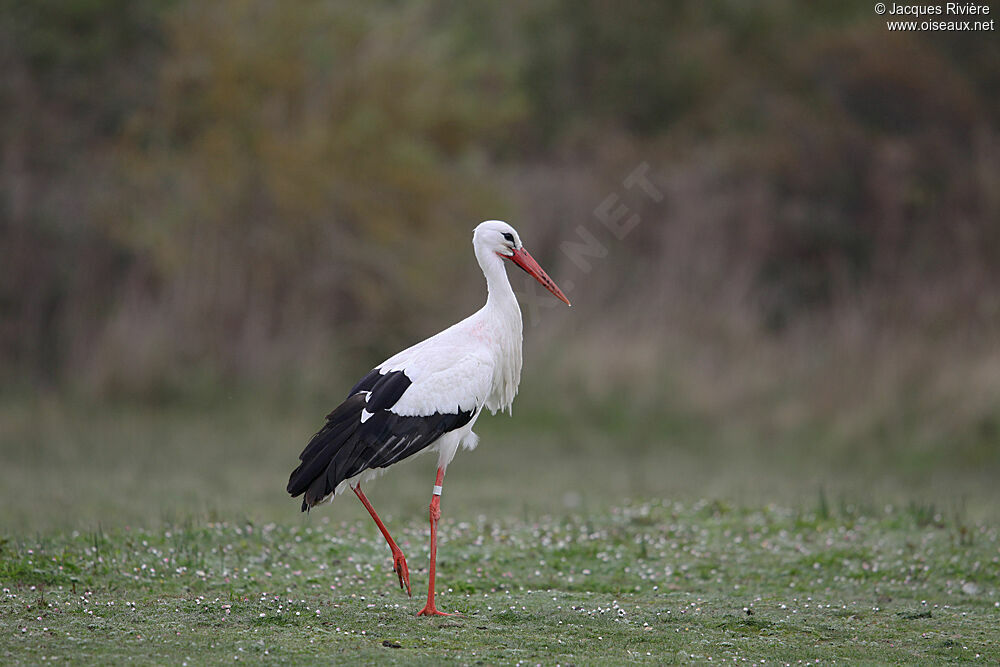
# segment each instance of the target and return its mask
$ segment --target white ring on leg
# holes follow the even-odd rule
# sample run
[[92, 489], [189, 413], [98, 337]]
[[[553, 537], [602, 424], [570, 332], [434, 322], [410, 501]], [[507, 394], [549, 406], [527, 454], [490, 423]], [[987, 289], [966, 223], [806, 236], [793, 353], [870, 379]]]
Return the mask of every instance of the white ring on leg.
[[436, 496], [441, 496], [442, 494], [442, 486], [436, 484], [433, 488], [432, 494]]

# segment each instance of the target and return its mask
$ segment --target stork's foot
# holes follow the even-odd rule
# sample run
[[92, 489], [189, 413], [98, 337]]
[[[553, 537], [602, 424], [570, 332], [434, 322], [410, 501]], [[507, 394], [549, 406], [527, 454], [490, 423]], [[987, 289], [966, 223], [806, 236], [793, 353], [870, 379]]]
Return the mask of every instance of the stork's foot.
[[405, 589], [409, 597], [412, 597], [408, 567], [402, 551], [397, 548], [393, 550], [393, 570], [397, 573], [401, 589]]
[[462, 614], [451, 613], [447, 613], [437, 610], [433, 603], [428, 603], [422, 610], [417, 613], [417, 616], [459, 616]]

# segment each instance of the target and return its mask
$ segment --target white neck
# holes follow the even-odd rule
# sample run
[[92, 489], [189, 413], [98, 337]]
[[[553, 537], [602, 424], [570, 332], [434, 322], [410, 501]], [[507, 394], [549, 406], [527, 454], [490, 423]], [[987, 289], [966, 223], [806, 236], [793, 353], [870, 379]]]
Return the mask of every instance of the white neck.
[[485, 305], [479, 312], [483, 322], [492, 332], [498, 363], [495, 373], [493, 390], [486, 405], [493, 411], [510, 408], [519, 383], [521, 368], [522, 319], [520, 309], [508, 278], [503, 259], [494, 252], [476, 247], [476, 255], [487, 281], [488, 297]]
[[512, 309], [516, 310], [520, 313], [514, 293], [511, 286], [501, 257], [494, 252], [487, 250], [483, 250], [477, 247], [476, 254], [478, 262], [487, 280], [488, 295], [487, 307], [500, 308], [505, 311]]

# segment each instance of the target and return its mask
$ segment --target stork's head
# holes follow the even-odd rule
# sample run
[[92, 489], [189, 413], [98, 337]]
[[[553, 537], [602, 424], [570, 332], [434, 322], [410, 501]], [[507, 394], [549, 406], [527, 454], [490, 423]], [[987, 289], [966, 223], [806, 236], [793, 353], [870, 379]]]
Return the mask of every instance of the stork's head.
[[554, 295], [566, 304], [571, 305], [568, 299], [523, 246], [517, 231], [511, 226], [505, 222], [497, 220], [489, 220], [481, 223], [475, 228], [473, 242], [478, 253], [484, 250], [495, 254], [514, 263], [533, 277]]

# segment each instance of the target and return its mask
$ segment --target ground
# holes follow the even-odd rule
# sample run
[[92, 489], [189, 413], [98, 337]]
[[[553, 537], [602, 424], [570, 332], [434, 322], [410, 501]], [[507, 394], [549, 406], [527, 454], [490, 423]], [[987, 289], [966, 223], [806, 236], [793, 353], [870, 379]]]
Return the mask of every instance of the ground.
[[[835, 483], [864, 477], [837, 469], [785, 479], [788, 470], [735, 452], [704, 462], [685, 447], [683, 428], [665, 445], [621, 451], [585, 438], [562, 441], [529, 415], [520, 429], [504, 430], [513, 420], [492, 419], [479, 450], [460, 453], [445, 479], [439, 555], [439, 608], [462, 614], [451, 618], [418, 618], [427, 582], [427, 511], [435, 461], [419, 458], [367, 489], [409, 560], [414, 598], [400, 592], [386, 544], [352, 495], [303, 515], [282, 489], [312, 423], [296, 414], [223, 407], [162, 409], [13, 402], [4, 405], [0, 428], [4, 502], [0, 514], [0, 662], [7, 664], [156, 662], [198, 664], [233, 661], [464, 664], [601, 664], [683, 662], [802, 663], [820, 661], [928, 662], [1000, 660], [1000, 541], [989, 495], [920, 493], [887, 476], [884, 493]], [[755, 487], [757, 495], [724, 490]]]
[[304, 523], [211, 522], [5, 540], [0, 558], [2, 638], [0, 657], [6, 663], [147, 661], [189, 663], [244, 660], [296, 663], [304, 661], [418, 662], [584, 664], [740, 661], [795, 664], [804, 661], [998, 661], [1000, 650], [996, 629], [1000, 623], [1000, 544], [995, 527], [963, 524], [918, 507], [886, 508], [872, 515], [846, 509], [803, 512], [773, 507], [733, 508], [720, 503], [651, 501], [612, 508], [598, 514], [545, 516], [523, 520], [442, 520], [438, 606], [462, 615], [444, 619], [415, 618], [426, 584], [426, 527], [414, 520], [396, 528], [412, 568], [414, 599], [400, 592], [384, 541], [367, 521], [338, 522], [317, 515]]

